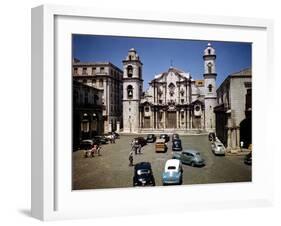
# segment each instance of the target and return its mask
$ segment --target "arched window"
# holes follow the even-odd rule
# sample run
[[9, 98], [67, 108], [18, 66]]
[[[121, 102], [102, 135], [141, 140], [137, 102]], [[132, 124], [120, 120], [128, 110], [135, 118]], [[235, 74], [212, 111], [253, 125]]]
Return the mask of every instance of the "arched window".
[[212, 85], [210, 84], [209, 83], [208, 88], [209, 92], [212, 92]]
[[142, 68], [140, 67], [138, 69], [138, 73], [140, 79], [142, 76]]
[[208, 73], [212, 73], [212, 63], [209, 62], [207, 66], [208, 66]]
[[94, 105], [97, 105], [99, 100], [99, 99], [98, 95], [94, 95]]
[[208, 49], [208, 54], [211, 55], [211, 49]]
[[103, 87], [103, 79], [100, 79], [99, 84], [100, 87]]
[[132, 77], [133, 75], [133, 68], [130, 64], [127, 68], [127, 75], [128, 77]]
[[130, 85], [128, 85], [127, 88], [127, 97], [129, 98], [133, 98], [133, 87]]

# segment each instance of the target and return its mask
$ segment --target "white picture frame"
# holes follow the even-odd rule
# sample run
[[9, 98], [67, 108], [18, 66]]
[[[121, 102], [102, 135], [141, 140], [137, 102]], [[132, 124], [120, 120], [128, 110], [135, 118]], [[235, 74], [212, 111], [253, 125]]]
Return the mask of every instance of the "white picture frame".
[[[196, 15], [186, 15], [167, 12], [159, 13], [150, 12], [118, 11], [109, 8], [105, 11], [97, 8], [90, 8], [50, 5], [45, 5], [32, 9], [32, 187], [32, 216], [42, 220], [50, 220], [153, 213], [176, 211], [184, 211], [202, 209], [265, 206], [273, 204], [273, 179], [267, 176], [273, 171], [273, 155], [262, 155], [269, 151], [270, 143], [268, 137], [269, 127], [267, 122], [269, 107], [271, 103], [260, 90], [269, 82], [274, 82], [273, 69], [273, 24], [272, 20], [245, 18], [208, 16]], [[177, 187], [160, 187], [144, 189], [108, 189], [79, 191], [71, 192], [71, 152], [70, 143], [71, 125], [67, 123], [71, 116], [71, 112], [67, 111], [71, 105], [70, 85], [71, 59], [69, 55], [71, 48], [69, 37], [73, 33], [123, 35], [149, 37], [159, 37], [212, 40], [237, 41], [248, 41], [253, 43], [253, 87], [254, 91], [253, 100], [253, 146], [255, 150], [252, 179], [251, 183], [241, 183], [198, 185], [188, 185]], [[266, 87], [268, 95], [272, 94], [272, 90]], [[172, 210], [164, 207], [173, 205]], [[126, 28], [132, 28], [128, 34]]]

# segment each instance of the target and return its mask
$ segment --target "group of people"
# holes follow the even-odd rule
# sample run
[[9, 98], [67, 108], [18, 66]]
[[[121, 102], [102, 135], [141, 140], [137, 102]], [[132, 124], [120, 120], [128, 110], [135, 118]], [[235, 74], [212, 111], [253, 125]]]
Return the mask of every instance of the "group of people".
[[134, 155], [141, 154], [141, 148], [142, 148], [141, 144], [140, 144], [134, 140], [132, 140], [131, 144], [132, 148], [129, 154], [129, 166], [133, 166], [133, 156], [134, 152], [136, 154]]
[[95, 157], [95, 155], [101, 156], [101, 145], [97, 144], [93, 144], [92, 148], [88, 150], [85, 151], [85, 157]]

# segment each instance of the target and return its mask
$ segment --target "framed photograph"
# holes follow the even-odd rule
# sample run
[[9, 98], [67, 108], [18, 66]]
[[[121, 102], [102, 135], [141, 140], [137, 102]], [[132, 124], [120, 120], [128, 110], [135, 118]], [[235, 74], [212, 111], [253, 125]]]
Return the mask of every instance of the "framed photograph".
[[273, 82], [272, 65], [272, 38], [273, 26], [272, 21], [259, 19], [186, 15], [171, 13], [133, 12], [72, 7], [45, 5], [32, 9], [32, 216], [44, 220], [139, 214], [219, 208], [234, 208], [273, 205], [273, 180], [268, 176], [273, 170], [273, 158], [269, 151], [270, 144], [268, 139], [269, 129], [267, 122], [272, 104], [267, 97], [272, 91], [267, 84]]

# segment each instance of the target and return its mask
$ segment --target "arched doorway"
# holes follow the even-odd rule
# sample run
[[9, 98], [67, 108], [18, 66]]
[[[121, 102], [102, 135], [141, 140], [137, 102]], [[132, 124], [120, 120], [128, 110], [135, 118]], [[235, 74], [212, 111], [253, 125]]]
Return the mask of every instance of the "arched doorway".
[[245, 118], [242, 122], [241, 120], [240, 127], [240, 143], [242, 140], [244, 144], [244, 148], [245, 147], [247, 148], [252, 142], [252, 121], [250, 117], [249, 118]]

